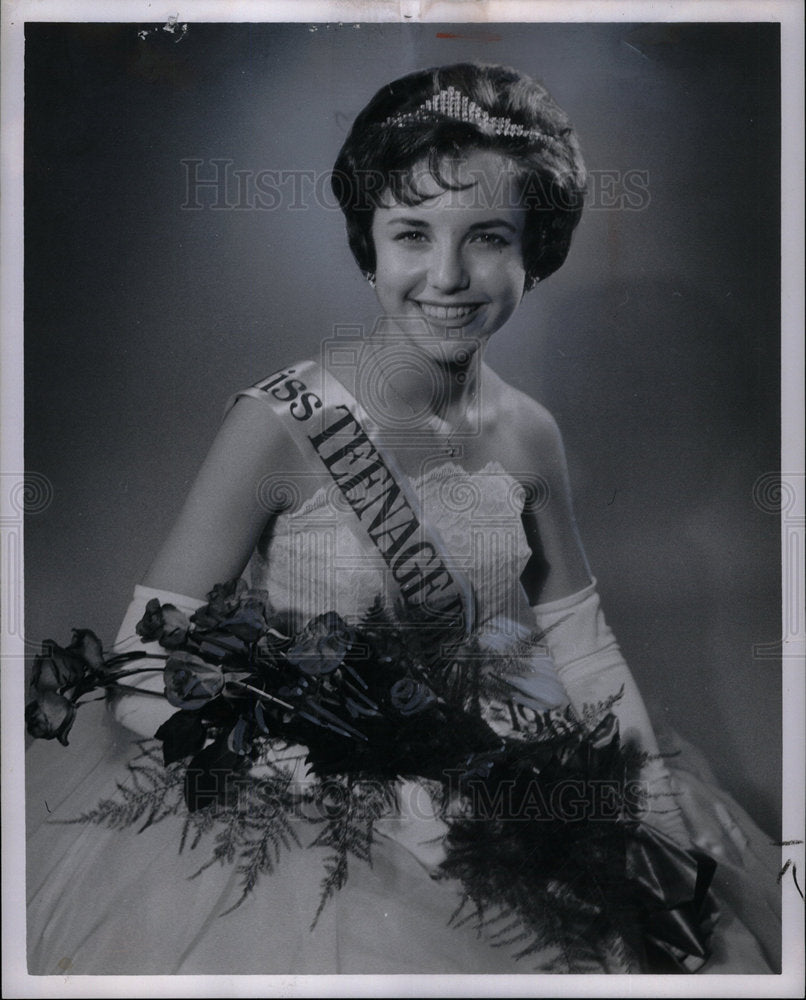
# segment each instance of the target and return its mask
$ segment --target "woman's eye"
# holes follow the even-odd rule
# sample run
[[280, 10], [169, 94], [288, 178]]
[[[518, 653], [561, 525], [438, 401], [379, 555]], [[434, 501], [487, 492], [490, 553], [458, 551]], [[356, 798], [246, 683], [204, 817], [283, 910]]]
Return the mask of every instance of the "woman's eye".
[[404, 242], [423, 242], [426, 238], [425, 234], [420, 231], [414, 230], [412, 231], [402, 231], [395, 236], [395, 241]]
[[472, 238], [473, 242], [481, 243], [485, 245], [496, 246], [505, 246], [509, 245], [509, 241], [501, 235], [494, 233], [477, 233]]

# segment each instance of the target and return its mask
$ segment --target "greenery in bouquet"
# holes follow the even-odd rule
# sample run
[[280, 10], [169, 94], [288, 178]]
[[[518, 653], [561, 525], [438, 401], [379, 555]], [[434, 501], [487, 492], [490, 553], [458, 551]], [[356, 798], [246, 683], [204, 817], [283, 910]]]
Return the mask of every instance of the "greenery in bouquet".
[[[458, 879], [463, 891], [455, 923], [471, 922], [492, 945], [514, 947], [519, 958], [541, 951], [541, 967], [575, 972], [604, 967], [616, 971], [683, 971], [688, 955], [703, 959], [712, 915], [702, 865], [641, 824], [640, 755], [621, 743], [612, 699], [577, 717], [571, 708], [543, 711], [511, 697], [507, 678], [522, 673], [538, 637], [516, 643], [504, 654], [487, 649], [473, 636], [447, 644], [412, 608], [400, 604], [392, 615], [378, 600], [354, 626], [332, 611], [305, 622], [272, 608], [265, 594], [238, 580], [214, 587], [206, 604], [189, 617], [171, 605], [151, 600], [136, 630], [144, 642], [158, 642], [165, 653], [134, 651], [106, 656], [94, 632], [78, 629], [66, 649], [48, 640], [33, 667], [34, 700], [25, 708], [30, 735], [66, 743], [79, 706], [94, 697], [125, 693], [134, 674], [162, 670], [165, 699], [177, 710], [154, 734], [161, 751], [146, 743], [130, 766], [131, 782], [78, 821], [146, 827], [171, 815], [184, 815], [183, 845], [216, 831], [211, 863], [225, 861], [238, 864], [244, 899], [281, 861], [283, 850], [301, 847], [293, 820], [301, 816], [320, 827], [311, 844], [329, 848], [316, 920], [330, 897], [346, 883], [350, 857], [370, 864], [375, 821], [394, 808], [398, 779], [415, 779], [427, 788], [445, 822], [444, 857], [436, 877]], [[271, 757], [276, 746], [300, 748], [311, 780], [301, 783]], [[646, 871], [659, 864], [676, 890], [658, 893]], [[144, 658], [161, 660], [160, 666], [134, 664]]]

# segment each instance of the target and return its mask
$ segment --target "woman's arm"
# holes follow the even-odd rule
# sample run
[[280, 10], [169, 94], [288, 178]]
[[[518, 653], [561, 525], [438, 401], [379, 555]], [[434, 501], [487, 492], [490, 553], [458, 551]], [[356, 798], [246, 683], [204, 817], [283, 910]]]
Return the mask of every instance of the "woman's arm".
[[523, 457], [520, 479], [526, 490], [526, 501], [522, 520], [527, 540], [533, 554], [522, 575], [522, 581], [531, 605], [552, 601], [581, 590], [589, 584], [592, 578], [575, 522], [565, 453], [560, 432], [555, 420], [546, 409], [530, 399], [524, 398], [521, 403], [522, 417], [515, 425], [523, 429], [520, 446]]
[[142, 582], [148, 586], [203, 599], [215, 584], [234, 578], [242, 572], [258, 539], [270, 519], [280, 511], [268, 509], [265, 499], [269, 492], [260, 488], [267, 476], [288, 473], [291, 477], [297, 471], [298, 455], [280, 429], [270, 408], [258, 399], [243, 396], [228, 413], [198, 474], [172, 530]]
[[[271, 509], [264, 500], [271, 492], [261, 488], [267, 475], [287, 474], [293, 477], [301, 458], [290, 443], [270, 407], [257, 398], [241, 397], [227, 415], [194, 482], [179, 517], [141, 585], [137, 585], [114, 644], [117, 652], [133, 650], [160, 654], [164, 652], [157, 642], [143, 643], [135, 630], [150, 598], [172, 604], [189, 615], [202, 603], [214, 585], [240, 576], [260, 536], [281, 508]], [[116, 698], [112, 709], [117, 720], [143, 737], [153, 737], [157, 729], [175, 711], [166, 701], [143, 694], [124, 694]], [[164, 687], [160, 672], [138, 674], [129, 681], [131, 686], [160, 693]]]
[[654, 730], [634, 678], [603, 615], [594, 579], [591, 575], [575, 525], [569, 480], [561, 435], [553, 418], [537, 403], [526, 404], [528, 415], [520, 425], [529, 428], [529, 441], [522, 440], [525, 460], [530, 463], [531, 481], [526, 479], [527, 503], [523, 518], [525, 531], [533, 552], [523, 582], [558, 674], [576, 711], [581, 715], [587, 705], [595, 707], [619, 694], [612, 708], [619, 721], [622, 739], [634, 744], [649, 757], [640, 775], [647, 795], [646, 820], [686, 846], [690, 839], [666, 768], [660, 756]]

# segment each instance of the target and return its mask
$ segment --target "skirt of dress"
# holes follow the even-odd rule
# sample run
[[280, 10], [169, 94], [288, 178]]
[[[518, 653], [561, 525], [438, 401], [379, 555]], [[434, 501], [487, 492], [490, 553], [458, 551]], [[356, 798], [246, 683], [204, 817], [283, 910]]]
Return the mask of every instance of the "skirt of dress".
[[[93, 824], [65, 822], [93, 809], [101, 799], [114, 797], [132, 754], [131, 733], [115, 722], [100, 703], [88, 705], [67, 749], [37, 740], [29, 749], [27, 810], [28, 964], [30, 974], [278, 974], [526, 974], [544, 971], [539, 953], [515, 962], [511, 948], [494, 948], [469, 924], [458, 927], [449, 924], [460, 898], [458, 883], [433, 878], [428, 856], [435, 828], [425, 819], [380, 820], [371, 866], [358, 860], [350, 864], [348, 882], [328, 901], [314, 929], [310, 929], [319, 902], [327, 848], [305, 846], [313, 837], [310, 826], [300, 823], [301, 847], [291, 847], [238, 908], [227, 913], [242, 895], [236, 866], [217, 862], [193, 877], [210, 857], [210, 842], [179, 851], [182, 820], [172, 816], [139, 832], [137, 826], [117, 831]], [[770, 974], [779, 970], [780, 954], [778, 855], [748, 815], [684, 752], [673, 769], [684, 809], [695, 817], [705, 809], [720, 822], [721, 836], [710, 826], [708, 849], [720, 864], [715, 885], [721, 914], [713, 942], [713, 954], [701, 972]]]

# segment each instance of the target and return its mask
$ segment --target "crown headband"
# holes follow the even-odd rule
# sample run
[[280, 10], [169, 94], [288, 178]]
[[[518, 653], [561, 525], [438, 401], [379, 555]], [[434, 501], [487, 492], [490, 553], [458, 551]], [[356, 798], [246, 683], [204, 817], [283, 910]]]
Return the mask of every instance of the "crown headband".
[[427, 100], [415, 111], [395, 114], [389, 117], [382, 123], [382, 127], [393, 126], [400, 127], [412, 121], [427, 121], [430, 115], [439, 114], [455, 120], [488, 127], [496, 134], [507, 136], [513, 136], [550, 141], [552, 137], [537, 129], [524, 127], [507, 117], [491, 116], [489, 112], [451, 85]]

